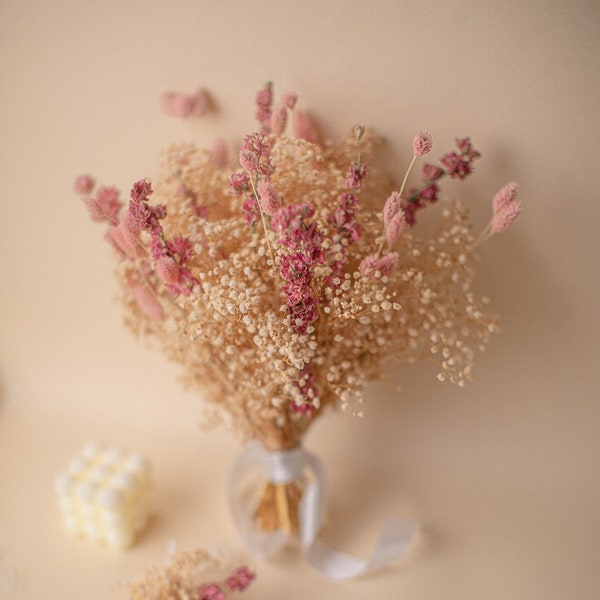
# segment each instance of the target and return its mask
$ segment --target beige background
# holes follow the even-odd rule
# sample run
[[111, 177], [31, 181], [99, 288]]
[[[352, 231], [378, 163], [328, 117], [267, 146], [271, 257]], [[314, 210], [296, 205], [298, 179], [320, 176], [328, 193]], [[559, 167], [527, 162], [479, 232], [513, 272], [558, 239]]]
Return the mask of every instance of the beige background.
[[[402, 174], [416, 129], [431, 130], [441, 154], [457, 135], [471, 135], [484, 157], [463, 192], [473, 205], [474, 219], [484, 225], [492, 192], [510, 179], [521, 181], [524, 216], [514, 231], [484, 246], [477, 288], [491, 296], [505, 331], [478, 360], [475, 382], [463, 391], [437, 382], [429, 365], [398, 373], [393, 382], [371, 387], [364, 421], [331, 414], [314, 428], [306, 443], [325, 460], [330, 477], [329, 522], [323, 535], [337, 547], [365, 555], [385, 515], [414, 516], [426, 529], [407, 559], [388, 571], [352, 583], [335, 584], [322, 579], [291, 552], [269, 566], [250, 561], [260, 574], [250, 598], [557, 599], [593, 599], [600, 593], [600, 527], [598, 327], [599, 119], [599, 6], [597, 1], [315, 1], [33, 1], [1, 0], [0, 5], [0, 273], [0, 558], [1, 598], [95, 599], [116, 597], [119, 584], [138, 578], [144, 567], [162, 562], [169, 538], [183, 547], [239, 545], [222, 501], [225, 475], [240, 443], [226, 432], [199, 432], [199, 399], [179, 389], [176, 369], [122, 328], [110, 253], [70, 189], [74, 176], [85, 171], [125, 189], [135, 180], [156, 173], [159, 149], [171, 141], [196, 140], [207, 145], [219, 134], [233, 141], [253, 127], [253, 92], [267, 79], [299, 93], [302, 105], [316, 111], [328, 135], [340, 135], [359, 120], [379, 130], [389, 142], [390, 167]], [[156, 517], [134, 550], [120, 556], [66, 536], [61, 530], [52, 492], [52, 479], [89, 438], [148, 454], [156, 467]], [[217, 99], [219, 112], [201, 121], [179, 122], [161, 115], [156, 98], [163, 89], [190, 90], [205, 84]]]

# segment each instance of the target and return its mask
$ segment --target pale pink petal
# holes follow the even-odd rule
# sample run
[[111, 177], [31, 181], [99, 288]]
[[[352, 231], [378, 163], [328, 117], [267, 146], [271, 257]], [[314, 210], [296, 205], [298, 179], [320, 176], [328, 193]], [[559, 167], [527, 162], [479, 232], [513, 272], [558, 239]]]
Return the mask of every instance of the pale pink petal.
[[145, 286], [136, 283], [132, 288], [132, 293], [135, 300], [143, 314], [152, 319], [157, 320], [162, 320], [165, 315], [162, 306], [153, 293]]
[[170, 116], [174, 116], [173, 113], [173, 101], [176, 95], [174, 92], [163, 92], [160, 96], [160, 101], [161, 107], [164, 113]]
[[195, 105], [195, 97], [184, 94], [182, 94], [171, 92], [166, 92], [161, 95], [161, 105], [164, 112], [169, 115], [181, 118], [185, 118], [191, 115]]
[[210, 97], [205, 89], [199, 89], [191, 98], [192, 103], [191, 106], [191, 114], [201, 117], [209, 110], [210, 106]]
[[222, 139], [217, 139], [214, 143], [211, 150], [210, 158], [213, 168], [217, 169], [221, 169], [227, 166], [228, 158], [228, 150], [226, 142]]
[[184, 94], [176, 94], [172, 102], [172, 107], [173, 115], [180, 118], [187, 118], [192, 112], [194, 102], [192, 97]]
[[77, 177], [74, 183], [74, 189], [76, 193], [82, 195], [91, 193], [95, 185], [95, 180], [91, 176], [87, 175], [82, 175]]
[[303, 139], [311, 143], [322, 145], [322, 138], [319, 129], [314, 121], [306, 112], [299, 110], [294, 110], [294, 135], [299, 139]]

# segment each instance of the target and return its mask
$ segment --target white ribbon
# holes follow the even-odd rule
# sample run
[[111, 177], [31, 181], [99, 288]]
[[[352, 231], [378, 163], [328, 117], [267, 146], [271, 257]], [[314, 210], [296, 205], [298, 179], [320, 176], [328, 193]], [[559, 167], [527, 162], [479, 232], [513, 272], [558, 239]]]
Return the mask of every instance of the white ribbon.
[[248, 451], [238, 457], [232, 466], [228, 483], [227, 496], [233, 518], [239, 532], [252, 553], [262, 558], [268, 558], [284, 547], [290, 538], [282, 531], [271, 533], [258, 530], [254, 525], [250, 499], [240, 492], [243, 479], [251, 473], [261, 469], [269, 481], [275, 484], [283, 484], [301, 480], [307, 471], [312, 480], [303, 493], [299, 508], [300, 543], [308, 563], [325, 576], [337, 580], [354, 578], [399, 558], [405, 554], [418, 529], [417, 522], [390, 520], [384, 522], [379, 536], [369, 558], [365, 560], [331, 549], [317, 537], [324, 518], [325, 508], [325, 475], [322, 463], [316, 456], [300, 447], [283, 451], [269, 452], [256, 442], [248, 444]]

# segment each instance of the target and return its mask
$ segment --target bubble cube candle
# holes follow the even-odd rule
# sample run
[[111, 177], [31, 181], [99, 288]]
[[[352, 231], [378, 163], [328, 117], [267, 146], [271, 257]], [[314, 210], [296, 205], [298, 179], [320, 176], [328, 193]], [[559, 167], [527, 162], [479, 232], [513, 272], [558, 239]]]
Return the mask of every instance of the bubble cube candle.
[[76, 457], [56, 479], [55, 486], [65, 528], [71, 533], [119, 549], [128, 549], [134, 542], [136, 537], [146, 526], [149, 514], [150, 476], [150, 464], [146, 458], [138, 454], [126, 454], [119, 450], [107, 448], [95, 443], [89, 443], [84, 448], [80, 456]]

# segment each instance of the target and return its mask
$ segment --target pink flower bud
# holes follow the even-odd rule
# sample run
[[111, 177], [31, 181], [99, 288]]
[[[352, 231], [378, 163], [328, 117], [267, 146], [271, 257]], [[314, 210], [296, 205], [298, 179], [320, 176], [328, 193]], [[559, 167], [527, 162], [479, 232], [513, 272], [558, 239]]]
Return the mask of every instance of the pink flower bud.
[[194, 101], [192, 97], [183, 94], [179, 94], [172, 92], [166, 92], [161, 95], [161, 103], [162, 109], [167, 115], [182, 118], [188, 117], [192, 112]]
[[172, 115], [181, 118], [187, 118], [192, 112], [194, 102], [193, 98], [187, 95], [183, 94], [175, 94], [172, 100], [171, 105]]
[[260, 180], [257, 186], [257, 190], [260, 200], [260, 205], [263, 212], [268, 215], [273, 215], [282, 205], [281, 197], [275, 192], [270, 184], [263, 180]]
[[88, 194], [92, 191], [95, 185], [95, 181], [91, 176], [87, 175], [82, 175], [77, 177], [74, 183], [74, 189], [76, 193], [81, 195]]
[[432, 148], [432, 136], [427, 132], [420, 131], [413, 139], [413, 144], [414, 156], [417, 157], [421, 156], [430, 152]]
[[200, 117], [204, 115], [208, 111], [210, 107], [210, 99], [208, 94], [205, 89], [199, 89], [191, 98], [191, 114]]
[[287, 110], [283, 104], [277, 104], [274, 108], [271, 114], [270, 121], [270, 126], [273, 134], [278, 136], [284, 133], [287, 122]]

